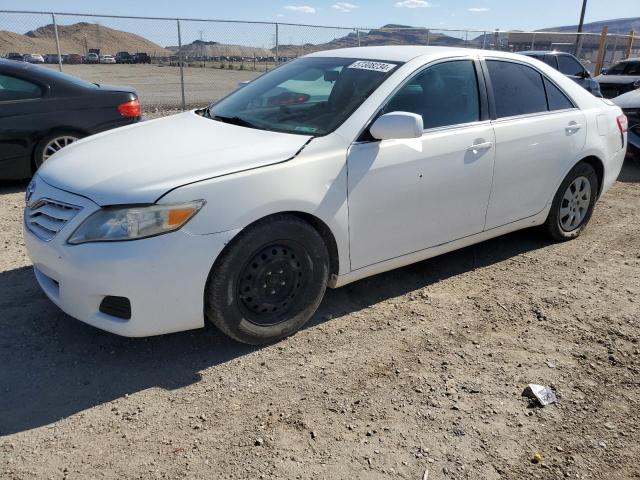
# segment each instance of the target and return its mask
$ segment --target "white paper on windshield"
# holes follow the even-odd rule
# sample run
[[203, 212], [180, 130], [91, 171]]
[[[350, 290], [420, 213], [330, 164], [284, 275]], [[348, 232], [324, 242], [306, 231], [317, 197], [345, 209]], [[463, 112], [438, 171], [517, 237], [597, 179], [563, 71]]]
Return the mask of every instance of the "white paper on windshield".
[[398, 65], [394, 64], [381, 62], [369, 61], [357, 61], [348, 66], [348, 68], [357, 69], [369, 70], [381, 72], [386, 73], [390, 71]]

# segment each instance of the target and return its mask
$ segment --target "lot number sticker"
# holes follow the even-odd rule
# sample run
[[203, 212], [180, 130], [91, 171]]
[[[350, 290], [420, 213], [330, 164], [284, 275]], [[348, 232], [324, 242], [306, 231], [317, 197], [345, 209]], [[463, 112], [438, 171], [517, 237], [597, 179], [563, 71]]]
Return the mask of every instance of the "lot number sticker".
[[394, 64], [388, 63], [369, 61], [356, 61], [347, 68], [369, 70], [376, 71], [386, 73], [390, 71], [398, 65]]

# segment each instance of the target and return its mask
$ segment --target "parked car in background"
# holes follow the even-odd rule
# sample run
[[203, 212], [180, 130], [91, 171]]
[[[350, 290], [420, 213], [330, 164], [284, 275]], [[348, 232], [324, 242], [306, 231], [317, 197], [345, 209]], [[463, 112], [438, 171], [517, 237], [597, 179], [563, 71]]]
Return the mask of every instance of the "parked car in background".
[[46, 54], [44, 57], [45, 63], [51, 64], [55, 64], [59, 63], [59, 58], [58, 54]]
[[125, 51], [120, 51], [122, 52], [118, 52], [115, 56], [116, 63], [121, 64], [128, 64], [133, 63], [133, 59], [132, 55]]
[[99, 60], [101, 64], [115, 64], [116, 62], [115, 58], [111, 55], [101, 55]]
[[32, 54], [25, 54], [24, 57], [24, 61], [29, 63], [40, 64], [44, 63], [44, 58], [39, 54], [30, 53]]
[[132, 62], [138, 64], [150, 64], [151, 60], [150, 56], [146, 53], [142, 52], [138, 52], [133, 55], [133, 57]]
[[81, 64], [83, 63], [83, 59], [81, 55], [77, 54], [69, 54], [65, 56], [64, 57], [64, 63], [71, 64]]
[[605, 98], [612, 98], [617, 97], [635, 89], [640, 88], [640, 58], [635, 58], [622, 61], [607, 69], [600, 75], [595, 78], [599, 83], [602, 93]]
[[24, 61], [24, 57], [22, 54], [14, 52], [12, 52], [7, 54], [6, 59], [16, 61]]
[[628, 120], [629, 129], [628, 134], [628, 147], [627, 152], [629, 157], [636, 160], [640, 160], [640, 89], [635, 89], [612, 99], [614, 103], [621, 107]]
[[86, 57], [86, 63], [91, 64], [95, 64], [99, 63], [99, 55], [96, 53], [90, 52], [92, 53], [88, 53]]
[[517, 53], [531, 57], [540, 60], [569, 77], [588, 91], [598, 97], [602, 96], [599, 83], [593, 78], [589, 72], [576, 57], [568, 53], [556, 51], [522, 51]]
[[[392, 46], [355, 48], [317, 52], [282, 65], [204, 109], [142, 123], [84, 140], [59, 153], [38, 172], [29, 187], [24, 219], [26, 247], [35, 267], [35, 277], [48, 297], [70, 315], [99, 328], [127, 336], [145, 336], [203, 327], [206, 318], [235, 340], [253, 344], [273, 342], [297, 331], [313, 316], [328, 286], [335, 287], [523, 228], [541, 225], [553, 240], [577, 238], [588, 223], [597, 200], [614, 183], [622, 167], [626, 144], [625, 118], [620, 108], [595, 97], [553, 68], [523, 56], [502, 52], [440, 47]], [[58, 214], [63, 220], [43, 229]]]
[[139, 100], [135, 90], [129, 87], [99, 86], [49, 68], [0, 59], [0, 179], [18, 179], [27, 178], [52, 155], [62, 148], [85, 136], [113, 128], [137, 122], [141, 117]]

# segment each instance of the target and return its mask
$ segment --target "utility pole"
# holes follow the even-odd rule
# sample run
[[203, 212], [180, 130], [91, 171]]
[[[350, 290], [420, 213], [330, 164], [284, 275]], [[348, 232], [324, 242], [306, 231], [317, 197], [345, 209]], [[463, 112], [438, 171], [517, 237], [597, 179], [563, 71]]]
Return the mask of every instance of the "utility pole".
[[582, 34], [584, 21], [587, 3], [587, 0], [583, 0], [580, 18], [577, 31], [578, 35], [577, 37], [575, 51], [574, 53], [576, 57], [579, 57], [582, 45]]

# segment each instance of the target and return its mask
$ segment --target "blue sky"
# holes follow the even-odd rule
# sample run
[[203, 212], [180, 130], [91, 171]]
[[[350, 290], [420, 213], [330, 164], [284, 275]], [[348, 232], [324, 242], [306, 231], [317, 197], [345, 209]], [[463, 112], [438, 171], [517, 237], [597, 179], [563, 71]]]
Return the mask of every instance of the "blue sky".
[[[193, 18], [206, 18], [269, 21], [352, 27], [376, 27], [391, 23], [432, 28], [492, 30], [498, 28], [503, 30], [514, 29], [529, 30], [577, 23], [582, 2], [578, 0], [349, 0], [342, 1], [328, 0], [113, 0], [106, 1], [80, 0], [0, 0], [0, 9], [50, 11], [78, 13]], [[187, 43], [199, 38], [227, 43], [237, 43], [270, 48], [274, 43], [274, 31], [272, 26], [201, 23], [190, 22], [183, 25], [183, 42]], [[138, 33], [164, 46], [176, 44], [175, 22], [113, 20], [108, 18], [58, 17], [60, 25], [84, 21], [98, 22], [106, 26]], [[640, 16], [640, 0], [588, 0], [586, 22], [616, 18]], [[349, 32], [281, 27], [280, 32], [281, 43], [319, 43]], [[50, 16], [0, 14], [0, 30], [9, 30], [22, 33], [51, 22]]]
[[[577, 23], [582, 0], [366, 0], [333, 1], [329, 0], [184, 0], [180, 1], [162, 0], [112, 0], [106, 1], [78, 0], [0, 0], [0, 9], [52, 10], [68, 12], [168, 16], [254, 20], [269, 20], [350, 26], [380, 26], [386, 23], [397, 23], [436, 28], [521, 29], [532, 29]], [[640, 16], [640, 0], [589, 0], [586, 20], [591, 21], [623, 17]], [[536, 6], [526, 9], [527, 4]]]

